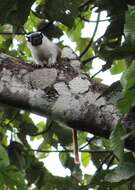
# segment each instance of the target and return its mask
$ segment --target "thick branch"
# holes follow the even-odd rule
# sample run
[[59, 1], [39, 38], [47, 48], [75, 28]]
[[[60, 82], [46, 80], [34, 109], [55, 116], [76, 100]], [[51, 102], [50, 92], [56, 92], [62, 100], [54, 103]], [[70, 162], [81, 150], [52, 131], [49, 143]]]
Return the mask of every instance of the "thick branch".
[[[80, 62], [77, 60], [60, 60], [56, 66], [52, 68], [45, 68], [35, 69], [33, 66], [20, 61], [14, 58], [1, 53], [0, 56], [0, 103], [9, 105], [32, 112], [42, 115], [51, 117], [59, 122], [64, 125], [80, 130], [89, 132], [96, 135], [108, 138], [112, 129], [116, 124], [119, 119], [118, 113], [116, 108], [108, 103], [104, 98], [96, 99], [106, 88], [106, 86], [98, 83], [92, 82], [88, 76], [84, 74], [79, 71]], [[126, 140], [126, 147], [135, 150], [132, 144], [135, 140], [135, 139]]]

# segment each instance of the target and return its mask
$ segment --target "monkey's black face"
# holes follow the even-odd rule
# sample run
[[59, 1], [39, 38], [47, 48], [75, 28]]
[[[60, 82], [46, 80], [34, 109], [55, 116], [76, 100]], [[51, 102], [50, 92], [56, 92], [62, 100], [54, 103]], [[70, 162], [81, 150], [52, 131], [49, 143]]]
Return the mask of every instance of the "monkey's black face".
[[40, 32], [36, 32], [29, 34], [26, 36], [28, 40], [33, 46], [37, 46], [42, 44], [42, 42], [43, 34]]

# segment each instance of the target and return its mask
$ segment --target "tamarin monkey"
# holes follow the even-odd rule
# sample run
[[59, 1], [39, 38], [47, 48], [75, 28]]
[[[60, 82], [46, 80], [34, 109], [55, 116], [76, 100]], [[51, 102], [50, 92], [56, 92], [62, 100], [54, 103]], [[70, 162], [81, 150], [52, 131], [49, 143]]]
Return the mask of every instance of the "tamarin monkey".
[[[61, 51], [59, 47], [48, 39], [42, 32], [34, 32], [27, 35], [26, 35], [28, 47], [30, 49], [33, 59], [34, 64], [37, 65], [43, 66], [48, 65], [46, 66], [51, 67], [55, 65], [57, 61], [57, 58], [60, 57], [61, 53]], [[77, 138], [77, 130], [75, 129], [72, 130], [73, 138], [74, 149], [75, 159], [75, 163], [79, 163], [79, 154]]]
[[33, 59], [33, 63], [34, 61], [35, 65], [39, 65], [43, 66], [46, 65], [50, 67], [51, 67], [56, 64], [57, 60], [57, 59], [60, 55], [61, 52], [57, 45], [51, 42], [43, 33], [39, 32], [34, 32], [27, 35], [26, 35], [28, 47], [30, 49]]

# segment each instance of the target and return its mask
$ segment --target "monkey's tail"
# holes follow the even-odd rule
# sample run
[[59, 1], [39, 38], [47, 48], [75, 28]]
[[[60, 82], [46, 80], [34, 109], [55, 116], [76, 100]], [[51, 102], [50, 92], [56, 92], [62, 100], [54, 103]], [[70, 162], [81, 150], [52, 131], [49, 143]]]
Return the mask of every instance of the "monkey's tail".
[[75, 157], [74, 160], [76, 164], [79, 164], [80, 163], [79, 154], [78, 142], [77, 135], [77, 130], [76, 129], [72, 129], [73, 137], [72, 135], [73, 139], [73, 143], [74, 149], [73, 147]]

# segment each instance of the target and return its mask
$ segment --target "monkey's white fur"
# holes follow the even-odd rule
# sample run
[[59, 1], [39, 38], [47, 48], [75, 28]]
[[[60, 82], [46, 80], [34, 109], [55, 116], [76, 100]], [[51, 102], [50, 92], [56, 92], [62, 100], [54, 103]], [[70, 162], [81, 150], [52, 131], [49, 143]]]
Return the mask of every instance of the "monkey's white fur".
[[31, 51], [31, 52], [33, 59], [33, 60], [36, 65], [40, 65], [42, 66], [46, 65], [50, 67], [56, 64], [57, 60], [57, 58], [60, 54], [60, 50], [57, 45], [52, 42], [44, 35], [43, 34], [42, 44], [37, 46], [33, 46], [28, 40], [27, 44], [28, 42], [28, 47]]

